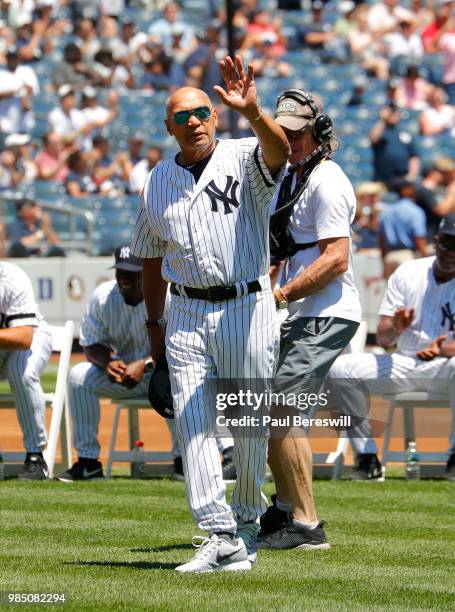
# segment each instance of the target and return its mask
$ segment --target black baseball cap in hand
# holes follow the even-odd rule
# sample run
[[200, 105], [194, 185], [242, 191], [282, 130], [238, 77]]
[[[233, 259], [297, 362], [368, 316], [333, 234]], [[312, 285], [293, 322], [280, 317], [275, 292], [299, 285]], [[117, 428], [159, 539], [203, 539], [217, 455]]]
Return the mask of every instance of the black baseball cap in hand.
[[116, 247], [114, 252], [115, 260], [115, 264], [110, 269], [114, 268], [117, 269], [132, 272], [142, 272], [142, 264], [141, 259], [133, 255], [131, 251], [130, 245], [121, 245]]

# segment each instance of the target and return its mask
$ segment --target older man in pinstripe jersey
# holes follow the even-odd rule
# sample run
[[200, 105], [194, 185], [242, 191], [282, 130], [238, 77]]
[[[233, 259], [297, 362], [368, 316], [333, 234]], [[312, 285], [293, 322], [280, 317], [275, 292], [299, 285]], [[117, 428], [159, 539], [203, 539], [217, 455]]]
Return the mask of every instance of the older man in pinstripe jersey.
[[[147, 177], [132, 245], [134, 253], [143, 259], [143, 279], [152, 357], [158, 359], [167, 350], [177, 429], [187, 488], [187, 498], [194, 517], [209, 537], [203, 538], [194, 559], [176, 568], [180, 572], [209, 572], [223, 570], [249, 570], [256, 559], [257, 518], [265, 511], [266, 501], [260, 490], [266, 466], [267, 431], [259, 430], [243, 437], [234, 435], [234, 461], [238, 475], [230, 507], [226, 501], [220, 461], [215, 440], [216, 408], [208, 391], [211, 379], [266, 379], [272, 377], [277, 344], [274, 329], [275, 306], [270, 287], [268, 237], [269, 206], [275, 190], [274, 179], [286, 161], [289, 148], [282, 129], [260, 109], [251, 66], [245, 71], [239, 56], [234, 61], [228, 57], [220, 64], [226, 88], [214, 87], [223, 102], [250, 122], [256, 138], [216, 140], [217, 113], [206, 93], [195, 88], [183, 88], [175, 92], [168, 101], [165, 122], [169, 133], [177, 140], [180, 150], [176, 157], [160, 162]], [[166, 322], [166, 342], [163, 330], [163, 311], [168, 282], [171, 296]]]

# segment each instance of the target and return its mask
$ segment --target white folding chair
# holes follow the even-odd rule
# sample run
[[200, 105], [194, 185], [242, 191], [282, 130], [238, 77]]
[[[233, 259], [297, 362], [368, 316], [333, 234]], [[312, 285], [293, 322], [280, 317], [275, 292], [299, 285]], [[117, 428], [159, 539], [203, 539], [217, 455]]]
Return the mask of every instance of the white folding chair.
[[[60, 433], [62, 461], [59, 467], [66, 469], [72, 464], [70, 425], [70, 419], [66, 397], [66, 387], [71, 355], [74, 332], [74, 321], [67, 321], [64, 326], [49, 326], [52, 337], [52, 351], [60, 354], [54, 391], [50, 393], [45, 393], [46, 406], [52, 408], [52, 413], [47, 448], [43, 453], [49, 469], [49, 477], [53, 477], [58, 439]], [[14, 406], [14, 394], [5, 394], [0, 396], [0, 408], [10, 408]], [[3, 452], [5, 461], [24, 461], [24, 452]]]
[[[382, 461], [384, 468], [388, 461], [405, 462], [405, 455], [409, 442], [415, 441], [414, 416], [414, 409], [419, 408], [449, 408], [449, 399], [447, 395], [441, 394], [422, 392], [407, 392], [397, 394], [391, 398], [388, 414], [387, 427], [384, 434]], [[404, 447], [402, 451], [393, 451], [389, 450], [395, 412], [397, 408], [401, 408], [403, 412], [403, 441]], [[433, 452], [429, 451], [423, 452], [419, 452], [419, 458], [422, 463], [441, 463], [446, 464], [448, 456], [446, 452]]]
[[[130, 462], [133, 466], [133, 462], [138, 458], [134, 452], [135, 446], [135, 442], [140, 439], [140, 432], [138, 411], [142, 409], [153, 410], [147, 398], [138, 398], [140, 399], [123, 400], [116, 405], [107, 463], [106, 468], [106, 479], [111, 477], [113, 462]], [[129, 450], [116, 450], [116, 443], [120, 416], [122, 409], [128, 410]], [[143, 451], [140, 457], [142, 463], [172, 463], [173, 459], [171, 452], [165, 452]]]
[[[336, 480], [340, 478], [344, 462], [344, 457], [349, 445], [349, 439], [344, 436], [339, 436], [336, 450], [329, 453], [315, 453], [313, 456], [313, 464], [318, 464], [329, 465], [333, 464], [332, 479]], [[355, 334], [343, 352], [343, 354], [357, 354], [362, 353], [365, 349], [368, 331], [367, 322], [361, 321]]]

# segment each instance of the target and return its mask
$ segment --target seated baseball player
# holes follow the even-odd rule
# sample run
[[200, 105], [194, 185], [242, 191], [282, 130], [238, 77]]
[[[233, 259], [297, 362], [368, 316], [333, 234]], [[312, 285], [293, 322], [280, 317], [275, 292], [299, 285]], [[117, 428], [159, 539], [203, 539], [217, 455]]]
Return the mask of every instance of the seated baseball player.
[[[70, 372], [68, 386], [68, 400], [73, 422], [74, 445], [78, 453], [78, 460], [69, 470], [59, 475], [58, 479], [64, 482], [99, 479], [104, 477], [99, 457], [100, 447], [97, 437], [100, 419], [99, 397], [123, 400], [146, 397], [151, 370], [148, 355], [148, 339], [144, 322], [147, 316], [142, 289], [141, 260], [131, 254], [129, 245], [116, 247], [115, 254], [115, 280], [107, 281], [96, 288], [88, 304], [81, 324], [80, 339], [87, 361], [77, 364]], [[175, 461], [175, 472], [179, 472], [173, 423], [171, 429]]]
[[379, 311], [380, 319], [377, 331], [377, 342], [387, 349], [396, 345], [396, 352], [377, 356], [373, 353], [345, 355], [339, 357], [330, 370], [330, 383], [335, 401], [342, 413], [357, 417], [358, 426], [348, 431], [357, 455], [357, 464], [354, 474], [355, 479], [370, 480], [379, 479], [381, 474], [376, 446], [371, 438], [371, 428], [368, 420], [368, 403], [364, 389], [373, 394], [391, 394], [412, 391], [446, 392], [452, 409], [452, 425], [447, 472], [448, 479], [455, 481], [455, 264], [455, 214], [450, 214], [441, 221], [439, 232], [435, 237], [435, 255], [402, 264], [391, 276]]
[[47, 442], [45, 426], [45, 403], [43, 391], [40, 382], [40, 375], [48, 361], [52, 348], [52, 337], [40, 313], [34, 297], [31, 283], [24, 271], [17, 266], [6, 262], [0, 262], [0, 379], [8, 378], [16, 406], [18, 420], [22, 430], [26, 455], [24, 472], [19, 476], [19, 480], [45, 480], [48, 475], [47, 466], [42, 454]]

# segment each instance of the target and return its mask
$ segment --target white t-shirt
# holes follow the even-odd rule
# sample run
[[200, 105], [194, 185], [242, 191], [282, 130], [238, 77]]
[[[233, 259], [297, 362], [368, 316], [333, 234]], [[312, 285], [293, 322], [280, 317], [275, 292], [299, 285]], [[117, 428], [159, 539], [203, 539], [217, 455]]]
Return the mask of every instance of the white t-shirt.
[[[319, 164], [312, 173], [300, 199], [295, 205], [290, 220], [289, 228], [292, 237], [298, 244], [315, 242], [329, 238], [351, 237], [351, 226], [355, 214], [356, 200], [351, 183], [339, 166], [331, 159]], [[350, 253], [348, 270], [339, 276], [315, 293], [289, 305], [289, 316], [304, 317], [336, 317], [359, 322], [361, 318], [361, 308], [359, 295], [354, 283], [352, 264], [352, 251]], [[317, 245], [298, 252], [289, 259], [284, 281], [288, 282], [296, 277], [321, 255]]]
[[22, 105], [22, 97], [26, 92], [24, 88], [24, 83], [22, 78], [14, 73], [4, 70], [0, 70], [0, 93], [15, 93], [10, 97], [0, 100], [0, 131], [7, 133], [14, 133], [26, 131], [24, 120], [25, 114]]
[[82, 129], [87, 122], [82, 111], [75, 108], [71, 109], [69, 115], [63, 112], [62, 107], [56, 107], [50, 111], [48, 120], [50, 131], [55, 132], [61, 135], [67, 135], [75, 131]]
[[142, 193], [146, 179], [150, 170], [149, 163], [147, 159], [142, 159], [134, 165], [133, 169], [132, 169], [129, 181], [129, 188], [131, 192]]
[[413, 356], [440, 335], [454, 333], [455, 323], [455, 278], [445, 283], [437, 283], [433, 273], [433, 265], [436, 258], [431, 257], [410, 261], [399, 266], [389, 279], [386, 291], [379, 310], [379, 314], [392, 316], [397, 309], [403, 306], [408, 309], [415, 308], [414, 318], [410, 326], [400, 335], [397, 345], [397, 351], [404, 355]]

